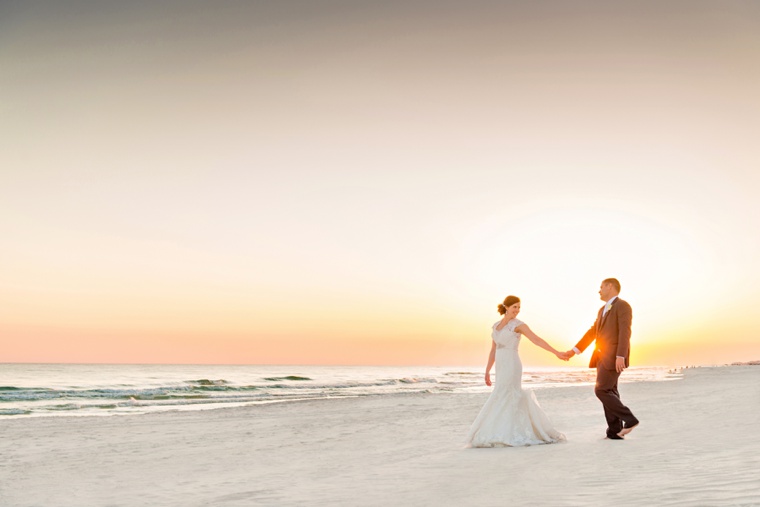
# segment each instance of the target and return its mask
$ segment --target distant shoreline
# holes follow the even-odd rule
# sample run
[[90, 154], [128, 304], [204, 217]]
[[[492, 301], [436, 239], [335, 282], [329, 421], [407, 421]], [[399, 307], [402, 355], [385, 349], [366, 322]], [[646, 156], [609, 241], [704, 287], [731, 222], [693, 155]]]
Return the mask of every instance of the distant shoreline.
[[[142, 363], [128, 362], [66, 362], [44, 361], [0, 361], [0, 365], [45, 365], [78, 366], [174, 366], [201, 367], [221, 367], [225, 366], [238, 367], [321, 367], [328, 368], [335, 367], [358, 368], [482, 368], [483, 364], [472, 364], [468, 365], [454, 364], [431, 365], [417, 364], [408, 365], [404, 364], [399, 365], [389, 364], [305, 364], [301, 363], [285, 364], [251, 363], [176, 363], [146, 362]], [[701, 364], [634, 364], [631, 368], [684, 368], [736, 366], [760, 365], [760, 359], [743, 362]], [[549, 365], [536, 365], [524, 364], [524, 368], [545, 369], [559, 369], [588, 368], [587, 362], [573, 366], [565, 364], [555, 366]]]

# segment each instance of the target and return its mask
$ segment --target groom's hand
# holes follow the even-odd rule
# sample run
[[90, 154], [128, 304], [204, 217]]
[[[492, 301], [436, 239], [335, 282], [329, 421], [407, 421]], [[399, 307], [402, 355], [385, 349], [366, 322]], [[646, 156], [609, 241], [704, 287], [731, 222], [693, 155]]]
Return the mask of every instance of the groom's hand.
[[620, 373], [626, 368], [625, 363], [625, 359], [622, 357], [616, 357], [616, 370], [619, 374]]

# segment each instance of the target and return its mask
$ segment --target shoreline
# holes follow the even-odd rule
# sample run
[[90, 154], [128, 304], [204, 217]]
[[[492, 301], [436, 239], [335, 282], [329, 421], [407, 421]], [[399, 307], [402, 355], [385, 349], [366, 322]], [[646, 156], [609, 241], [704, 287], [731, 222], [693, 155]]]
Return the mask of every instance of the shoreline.
[[652, 381], [620, 384], [621, 396], [643, 423], [622, 442], [603, 440], [604, 416], [590, 386], [536, 389], [538, 400], [557, 428], [569, 438], [565, 443], [518, 448], [466, 449], [464, 440], [468, 429], [489, 393], [403, 393], [331, 400], [311, 400], [205, 411], [163, 412], [130, 417], [50, 417], [0, 421], [6, 436], [0, 443], [4, 461], [0, 466], [0, 504], [20, 507], [45, 505], [70, 506], [172, 506], [328, 505], [347, 506], [416, 505], [607, 505], [732, 505], [760, 504], [760, 486], [754, 476], [760, 467], [760, 444], [753, 434], [760, 420], [760, 368], [733, 366], [689, 368], [679, 382]]
[[[398, 393], [456, 393], [481, 394], [491, 392], [483, 383], [480, 369], [466, 369], [449, 367], [376, 369], [306, 368], [294, 372], [292, 368], [267, 369], [258, 367], [220, 368], [82, 366], [56, 366], [50, 368], [37, 366], [0, 369], [0, 421], [42, 417], [133, 415], [148, 413], [195, 410], [204, 411], [232, 407], [261, 405], [309, 399], [331, 400], [335, 398], [386, 395]], [[564, 388], [577, 385], [594, 385], [595, 370], [587, 368], [528, 368], [523, 372], [523, 387], [527, 389]], [[677, 379], [682, 376], [681, 370], [633, 366], [621, 379], [622, 383], [652, 380], [661, 381]]]

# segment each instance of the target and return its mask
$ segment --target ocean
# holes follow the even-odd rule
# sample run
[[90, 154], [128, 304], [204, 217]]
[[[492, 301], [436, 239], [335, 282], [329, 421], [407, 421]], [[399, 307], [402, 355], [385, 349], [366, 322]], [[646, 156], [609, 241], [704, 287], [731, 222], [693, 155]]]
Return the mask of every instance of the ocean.
[[[411, 393], [487, 393], [492, 389], [483, 384], [483, 367], [417, 367], [203, 365], [118, 365], [96, 364], [14, 364], [0, 364], [0, 419], [32, 417], [87, 416], [107, 416], [183, 410], [198, 410], [304, 400]], [[525, 368], [523, 375], [523, 387], [532, 389], [594, 384], [595, 370], [587, 368], [558, 367], [554, 368]], [[621, 376], [621, 382], [666, 381], [680, 379], [682, 374], [680, 370], [661, 367], [632, 367]]]

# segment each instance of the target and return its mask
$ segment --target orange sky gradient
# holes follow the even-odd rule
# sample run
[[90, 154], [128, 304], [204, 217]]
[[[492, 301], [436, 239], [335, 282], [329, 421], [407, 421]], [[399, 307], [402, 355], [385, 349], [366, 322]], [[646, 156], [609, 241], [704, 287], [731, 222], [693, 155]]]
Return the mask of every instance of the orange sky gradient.
[[[632, 365], [684, 366], [760, 359], [760, 267], [760, 170], [760, 5], [744, 1], [607, 2], [602, 0], [523, 2], [285, 0], [276, 2], [130, 2], [114, 6], [88, 1], [0, 4], [0, 362], [314, 364], [399, 365], [485, 365], [497, 304], [511, 293], [522, 298], [521, 320], [558, 349], [570, 349], [594, 321], [601, 279], [617, 276], [634, 311]], [[588, 354], [564, 364], [525, 340], [520, 351], [526, 366], [586, 365]]]

